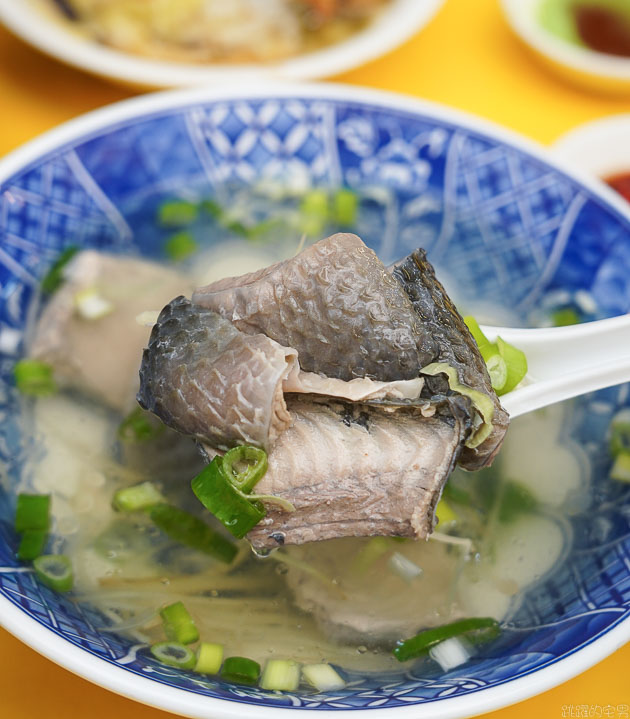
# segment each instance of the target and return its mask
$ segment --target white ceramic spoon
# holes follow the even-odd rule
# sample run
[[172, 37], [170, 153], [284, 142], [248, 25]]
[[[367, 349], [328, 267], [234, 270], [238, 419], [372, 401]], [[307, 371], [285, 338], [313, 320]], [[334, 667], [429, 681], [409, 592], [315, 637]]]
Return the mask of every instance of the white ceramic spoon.
[[525, 353], [528, 363], [528, 373], [522, 385], [501, 397], [500, 401], [512, 418], [554, 403], [603, 388], [630, 381], [630, 314], [612, 318], [564, 327], [533, 329], [504, 328], [483, 326], [482, 331], [491, 342], [499, 336]]

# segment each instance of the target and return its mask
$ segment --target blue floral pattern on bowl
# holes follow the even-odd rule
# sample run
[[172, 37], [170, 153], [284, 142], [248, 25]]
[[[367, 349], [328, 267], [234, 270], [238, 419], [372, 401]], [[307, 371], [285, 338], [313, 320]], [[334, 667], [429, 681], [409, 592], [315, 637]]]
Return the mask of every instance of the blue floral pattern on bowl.
[[[123, 121], [68, 143], [0, 181], [0, 414], [0, 457], [8, 472], [0, 487], [0, 595], [48, 630], [106, 662], [184, 691], [240, 702], [307, 709], [352, 709], [416, 705], [479, 692], [537, 671], [579, 650], [627, 619], [630, 612], [630, 486], [605, 480], [610, 463], [602, 441], [613, 414], [630, 403], [627, 384], [583, 398], [569, 415], [567, 432], [587, 453], [597, 485], [597, 503], [575, 519], [575, 547], [563, 569], [530, 590], [513, 623], [532, 631], [507, 631], [488, 654], [446, 674], [409, 670], [399, 676], [349, 675], [349, 686], [334, 694], [282, 694], [229, 685], [160, 665], [139, 644], [97, 629], [103, 618], [90, 608], [38, 585], [31, 573], [16, 562], [9, 486], [19, 478], [22, 454], [11, 381], [12, 366], [21, 351], [29, 301], [43, 273], [61, 249], [69, 244], [156, 255], [163, 240], [159, 231], [143, 232], [145, 214], [183, 188], [200, 195], [232, 184], [279, 181], [306, 188], [313, 186], [388, 187], [390, 192], [375, 199], [358, 230], [387, 263], [422, 244], [461, 303], [500, 303], [523, 325], [553, 292], [570, 296], [586, 290], [595, 300], [602, 317], [630, 311], [630, 221], [594, 192], [539, 159], [507, 143], [430, 113], [422, 114], [373, 103], [281, 96], [262, 99], [208, 100]], [[466, 290], [474, 277], [474, 295]]]

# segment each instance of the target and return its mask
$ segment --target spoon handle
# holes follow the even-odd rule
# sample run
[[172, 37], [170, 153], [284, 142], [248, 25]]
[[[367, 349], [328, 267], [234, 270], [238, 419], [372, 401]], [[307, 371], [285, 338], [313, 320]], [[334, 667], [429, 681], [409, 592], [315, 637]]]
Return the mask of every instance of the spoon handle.
[[481, 329], [492, 342], [499, 336], [525, 352], [528, 362], [528, 372], [524, 385], [501, 397], [501, 402], [510, 415], [514, 417], [557, 402], [606, 387], [630, 381], [630, 314], [607, 319], [564, 327], [532, 329], [504, 328], [485, 326]]

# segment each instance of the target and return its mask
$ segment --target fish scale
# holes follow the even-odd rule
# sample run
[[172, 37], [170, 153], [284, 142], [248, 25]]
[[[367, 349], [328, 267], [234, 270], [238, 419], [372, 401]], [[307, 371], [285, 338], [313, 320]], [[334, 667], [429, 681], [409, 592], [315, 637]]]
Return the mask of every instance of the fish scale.
[[141, 388], [137, 398], [142, 407], [153, 412], [168, 425], [182, 433], [197, 437], [222, 450], [245, 443], [268, 448], [270, 440], [288, 423], [282, 395], [277, 390], [295, 357], [295, 352], [281, 347], [274, 341], [262, 335], [249, 336], [242, 333], [229, 322], [212, 311], [197, 307], [184, 297], [178, 297], [170, 302], [162, 311], [153, 329], [148, 347], [144, 352], [140, 370]]
[[417, 377], [419, 368], [437, 359], [437, 345], [430, 332], [420, 322], [411, 302], [400, 285], [374, 253], [355, 234], [339, 233], [308, 248], [295, 257], [252, 274], [220, 281], [194, 291], [193, 303], [215, 311], [246, 333], [262, 333], [283, 345], [298, 350], [301, 369], [348, 381], [356, 377], [368, 377], [375, 380], [392, 381]]

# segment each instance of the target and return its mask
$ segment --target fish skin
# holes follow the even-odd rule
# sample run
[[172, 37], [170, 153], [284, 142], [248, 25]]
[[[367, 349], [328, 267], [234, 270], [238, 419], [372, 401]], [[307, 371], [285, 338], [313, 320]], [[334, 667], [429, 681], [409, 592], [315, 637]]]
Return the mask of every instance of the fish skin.
[[197, 438], [220, 450], [226, 450], [239, 444], [248, 444], [268, 449], [277, 434], [290, 424], [282, 390], [282, 381], [296, 360], [296, 353], [261, 335], [245, 335], [215, 312], [195, 306], [183, 296], [171, 301], [162, 311], [152, 331], [148, 347], [144, 350], [140, 373], [141, 386], [137, 398], [142, 407], [155, 413], [164, 423], [180, 432]]
[[432, 362], [437, 355], [438, 347], [428, 328], [424, 327], [405, 292], [376, 255], [356, 235], [339, 233], [314, 244], [295, 257], [242, 277], [224, 279], [195, 291], [192, 302], [219, 313], [246, 334], [261, 333], [298, 352], [301, 369], [348, 381], [361, 376], [383, 381], [407, 380], [418, 376], [419, 368]]
[[458, 458], [463, 444], [470, 430], [469, 401], [462, 397], [445, 398], [433, 418], [423, 417], [419, 408], [412, 406], [393, 408], [338, 401], [315, 401], [309, 396], [288, 395], [286, 403], [294, 421], [278, 438], [268, 458], [269, 470], [253, 491], [257, 494], [269, 494], [289, 500], [295, 507], [295, 512], [286, 512], [270, 503], [266, 504], [268, 514], [247, 536], [255, 549], [266, 549], [285, 544], [297, 544], [346, 536], [394, 535], [424, 538], [433, 530], [435, 509], [444, 485]]
[[[503, 408], [492, 386], [486, 366], [475, 341], [458, 311], [442, 285], [437, 279], [423, 249], [417, 249], [392, 267], [392, 272], [406, 292], [424, 326], [429, 328], [439, 347], [438, 357], [432, 361], [447, 363], [456, 369], [461, 382], [490, 396], [494, 404], [493, 430], [487, 439], [476, 448], [465, 448], [460, 459], [460, 464], [464, 469], [475, 470], [490, 465], [500, 448], [509, 424], [509, 415]], [[443, 376], [426, 377], [426, 386], [429, 391], [440, 394], [448, 392], [448, 383]]]

